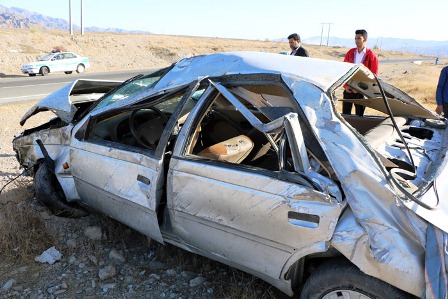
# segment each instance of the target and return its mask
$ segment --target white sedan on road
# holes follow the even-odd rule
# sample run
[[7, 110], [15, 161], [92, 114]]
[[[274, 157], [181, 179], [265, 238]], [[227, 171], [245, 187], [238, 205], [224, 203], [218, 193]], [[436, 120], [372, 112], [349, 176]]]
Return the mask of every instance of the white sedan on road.
[[83, 73], [85, 69], [90, 67], [90, 63], [88, 57], [83, 57], [71, 52], [54, 52], [46, 55], [40, 59], [36, 62], [29, 63], [22, 66], [22, 73], [27, 74], [30, 76], [35, 76], [36, 74], [40, 74], [44, 76], [49, 73], [56, 72], [64, 72], [67, 74], [71, 74], [74, 70], [78, 73]]

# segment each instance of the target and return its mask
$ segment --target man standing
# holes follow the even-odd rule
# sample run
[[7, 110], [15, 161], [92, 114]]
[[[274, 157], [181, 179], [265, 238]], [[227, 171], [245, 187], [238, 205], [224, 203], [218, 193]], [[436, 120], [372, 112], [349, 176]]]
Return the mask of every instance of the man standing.
[[[366, 30], [361, 29], [355, 31], [355, 40], [356, 48], [353, 48], [348, 51], [344, 59], [344, 62], [348, 62], [358, 64], [362, 63], [373, 73], [377, 75], [378, 73], [378, 59], [374, 52], [366, 47], [368, 35]], [[344, 95], [344, 99], [361, 99], [365, 97], [356, 91], [345, 85]], [[342, 114], [351, 114], [352, 104], [353, 103], [343, 102]], [[363, 116], [365, 108], [365, 106], [355, 104], [356, 115]]]
[[443, 110], [444, 118], [448, 118], [448, 66], [445, 66], [442, 70], [439, 79], [436, 91], [436, 98], [437, 106], [435, 111], [437, 114], [441, 114]]
[[309, 57], [308, 51], [304, 48], [301, 46], [301, 42], [300, 37], [297, 33], [293, 33], [288, 36], [289, 44], [290, 47], [292, 51], [290, 54], [290, 55], [297, 56]]

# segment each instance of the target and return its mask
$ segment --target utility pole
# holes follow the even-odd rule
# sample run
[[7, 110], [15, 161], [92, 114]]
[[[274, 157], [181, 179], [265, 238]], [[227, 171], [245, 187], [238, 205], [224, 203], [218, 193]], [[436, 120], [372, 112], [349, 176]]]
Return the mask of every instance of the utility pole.
[[72, 7], [71, 0], [69, 0], [69, 31], [70, 35], [73, 35], [72, 17]]
[[328, 29], [327, 42], [327, 46], [328, 48], [329, 40], [330, 32], [330, 28], [332, 23], [328, 23]]
[[81, 0], [81, 35], [84, 35], [83, 18], [83, 0]]
[[326, 45], [328, 46], [329, 42], [330, 28], [330, 26], [334, 23], [321, 23], [322, 27], [321, 31], [321, 35], [320, 46], [322, 46], [322, 41], [323, 33], [324, 25], [328, 25], [328, 32], [327, 41]]
[[324, 24], [327, 24], [325, 23], [321, 23], [322, 27], [321, 26], [321, 31], [320, 44], [320, 48], [322, 46], [322, 42], [323, 32]]

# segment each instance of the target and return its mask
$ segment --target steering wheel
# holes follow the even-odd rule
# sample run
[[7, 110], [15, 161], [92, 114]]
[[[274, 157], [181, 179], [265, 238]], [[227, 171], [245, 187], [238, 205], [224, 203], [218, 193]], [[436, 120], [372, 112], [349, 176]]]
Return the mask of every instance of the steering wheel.
[[129, 120], [129, 125], [132, 136], [133, 136], [138, 144], [143, 147], [148, 149], [155, 150], [157, 146], [159, 140], [168, 121], [167, 116], [163, 112], [158, 109], [154, 107], [148, 107], [143, 110], [148, 109], [154, 111], [159, 117], [152, 117], [141, 124], [137, 123], [136, 116], [141, 109], [134, 110], [131, 114]]

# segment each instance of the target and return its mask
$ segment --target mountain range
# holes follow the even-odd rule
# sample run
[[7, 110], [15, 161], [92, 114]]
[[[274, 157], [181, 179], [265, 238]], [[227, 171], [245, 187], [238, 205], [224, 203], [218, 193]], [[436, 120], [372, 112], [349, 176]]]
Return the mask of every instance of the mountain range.
[[[387, 38], [382, 37], [378, 38], [372, 37], [374, 38], [368, 38], [367, 45], [368, 47], [373, 49], [390, 50], [398, 51], [431, 56], [448, 56], [448, 41], [427, 41], [411, 39]], [[350, 47], [355, 47], [354, 39], [346, 38], [330, 37], [328, 41], [329, 46]], [[303, 39], [303, 44], [326, 45], [327, 43], [327, 37], [322, 37], [322, 42], [320, 36]]]
[[[60, 18], [55, 18], [26, 10], [21, 8], [12, 7], [10, 8], [0, 5], [0, 28], [16, 28], [23, 29], [40, 28], [60, 30], [69, 30], [69, 23], [67, 20]], [[144, 33], [149, 34], [152, 32], [142, 31], [132, 31], [116, 28], [84, 27], [85, 32], [105, 32], [128, 33]], [[73, 24], [73, 30], [80, 30], [79, 26]]]
[[[69, 22], [65, 19], [46, 16], [20, 8], [13, 7], [9, 8], [0, 5], [0, 28], [15, 28], [30, 29], [35, 27], [40, 28], [62, 30], [69, 30]], [[402, 51], [417, 54], [432, 56], [448, 56], [448, 41], [426, 41], [411, 39], [387, 38], [379, 37], [381, 38], [370, 38], [366, 46], [376, 49]], [[132, 31], [116, 28], [84, 27], [85, 32], [105, 32], [128, 33], [142, 33], [149, 34], [152, 32], [142, 31]], [[354, 39], [350, 38], [329, 37], [328, 42], [328, 46], [350, 47], [354, 47]], [[323, 45], [327, 45], [327, 37], [316, 36], [301, 40], [304, 44]], [[73, 30], [80, 30], [79, 26], [73, 24]]]

